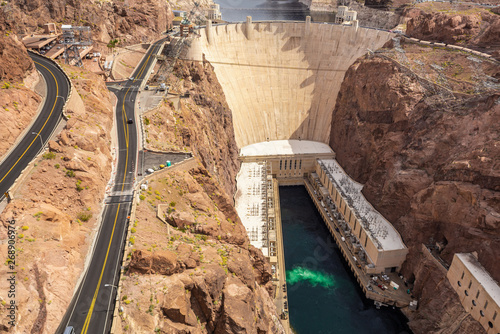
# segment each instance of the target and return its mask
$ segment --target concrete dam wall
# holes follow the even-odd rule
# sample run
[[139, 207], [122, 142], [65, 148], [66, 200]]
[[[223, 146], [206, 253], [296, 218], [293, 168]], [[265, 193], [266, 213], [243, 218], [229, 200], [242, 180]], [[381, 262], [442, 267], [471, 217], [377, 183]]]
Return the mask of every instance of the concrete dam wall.
[[255, 143], [269, 140], [302, 139], [329, 143], [332, 114], [338, 93], [346, 71], [355, 60], [370, 50], [376, 50], [390, 39], [391, 34], [387, 32], [348, 26], [302, 22], [250, 22], [242, 23], [213, 26], [209, 23], [205, 28], [200, 29], [201, 36], [194, 41], [188, 54], [191, 59], [202, 60], [202, 54], [214, 66], [216, 75], [222, 86], [229, 105], [233, 113], [236, 141], [240, 148]]

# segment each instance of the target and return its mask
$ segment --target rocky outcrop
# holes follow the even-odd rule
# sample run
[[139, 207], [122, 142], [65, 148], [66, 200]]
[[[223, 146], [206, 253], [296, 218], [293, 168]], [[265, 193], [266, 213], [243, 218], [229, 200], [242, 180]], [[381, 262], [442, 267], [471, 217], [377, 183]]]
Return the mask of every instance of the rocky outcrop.
[[[136, 248], [130, 255], [127, 273], [122, 282], [123, 327], [138, 333], [149, 332], [158, 329], [165, 333], [281, 333], [275, 308], [269, 293], [271, 289], [271, 268], [260, 250], [250, 246], [244, 229], [222, 186], [218, 184], [202, 166], [197, 166], [175, 171], [170, 171], [149, 180], [149, 189], [141, 192], [141, 201], [137, 208], [133, 235], [131, 240]], [[167, 225], [157, 219], [152, 208], [164, 214]], [[145, 309], [150, 310], [146, 313], [140, 311]]]
[[428, 12], [418, 9], [413, 9], [406, 11], [404, 15], [407, 17], [407, 25], [406, 34], [413, 37], [425, 40], [441, 42], [460, 45], [490, 53], [497, 57], [500, 57], [500, 6], [489, 11], [485, 10], [481, 10], [468, 14], [448, 14], [432, 12]]
[[92, 38], [97, 41], [106, 44], [112, 39], [119, 39], [122, 46], [139, 43], [153, 39], [158, 39], [161, 33], [171, 26], [173, 17], [169, 2], [158, 0], [147, 0], [127, 2], [121, 1], [91, 1], [57, 0], [48, 2], [40, 0], [14, 0], [6, 3], [2, 8], [7, 14], [7, 21], [12, 23], [14, 33], [21, 34], [32, 34], [35, 27], [42, 27], [44, 23], [53, 22], [67, 24], [92, 26]]
[[[234, 137], [234, 131], [231, 111], [228, 106], [222, 89], [210, 64], [184, 61], [178, 61], [168, 81], [173, 83], [173, 92], [184, 93], [189, 90], [190, 97], [181, 99], [177, 107], [173, 102], [161, 105], [157, 108], [145, 114], [145, 126], [149, 147], [162, 150], [189, 150], [200, 159], [203, 165], [210, 174], [207, 178], [216, 177], [219, 184], [223, 185], [226, 194], [234, 194], [236, 187], [236, 175], [239, 169], [238, 150]], [[224, 207], [232, 207], [232, 201], [222, 200], [225, 202]], [[233, 213], [228, 217], [235, 221], [236, 213], [233, 208]]]
[[132, 256], [131, 261], [129, 265], [129, 272], [134, 273], [136, 272], [142, 274], [153, 274], [157, 273], [161, 275], [171, 275], [179, 270], [179, 265], [177, 261], [177, 257], [175, 253], [168, 251], [158, 251], [154, 253], [154, 255], [149, 252], [140, 250], [134, 252]]
[[[358, 60], [347, 72], [339, 94], [333, 117], [330, 145], [336, 151], [337, 159], [351, 177], [364, 184], [363, 194], [398, 229], [410, 251], [402, 273], [416, 283], [413, 293], [419, 300], [419, 311], [409, 314], [411, 326], [415, 333], [438, 333], [449, 324], [460, 305], [457, 300], [448, 296], [452, 294], [444, 276], [425, 263], [420, 250], [422, 243], [434, 245], [438, 241], [443, 247], [440, 256], [450, 264], [454, 253], [478, 251], [480, 261], [496, 280], [500, 280], [500, 271], [495, 262], [500, 256], [500, 178], [498, 160], [500, 149], [497, 144], [500, 118], [500, 95], [496, 93], [465, 97], [442, 94], [414, 75], [409, 75], [393, 62], [376, 57]], [[470, 333], [467, 328], [461, 328], [457, 333]], [[438, 304], [441, 312], [434, 311]]]
[[0, 7], [0, 83], [8, 82], [12, 83], [21, 82], [35, 70], [34, 64], [23, 45], [12, 32], [13, 24], [7, 20], [7, 13]]
[[400, 14], [396, 12], [390, 11], [385, 11], [378, 7], [372, 8], [365, 6], [357, 2], [353, 1], [349, 5], [350, 9], [357, 11], [357, 18], [360, 26], [377, 28], [388, 29], [392, 29], [400, 23]]
[[30, 124], [35, 114], [42, 99], [38, 94], [31, 90], [33, 81], [38, 81], [38, 74], [32, 61], [22, 43], [18, 41], [16, 36], [10, 30], [12, 27], [6, 21], [6, 16], [4, 11], [0, 8], [0, 112], [0, 160], [13, 144], [25, 128]]

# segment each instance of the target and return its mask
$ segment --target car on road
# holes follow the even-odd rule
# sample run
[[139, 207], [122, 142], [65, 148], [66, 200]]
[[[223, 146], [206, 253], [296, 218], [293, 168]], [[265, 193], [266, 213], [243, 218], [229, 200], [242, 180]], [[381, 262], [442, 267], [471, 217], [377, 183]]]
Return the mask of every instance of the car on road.
[[133, 119], [131, 118], [129, 118], [127, 122], [129, 124], [133, 124]]
[[63, 334], [75, 334], [75, 331], [73, 326], [70, 326], [66, 327], [66, 328]]

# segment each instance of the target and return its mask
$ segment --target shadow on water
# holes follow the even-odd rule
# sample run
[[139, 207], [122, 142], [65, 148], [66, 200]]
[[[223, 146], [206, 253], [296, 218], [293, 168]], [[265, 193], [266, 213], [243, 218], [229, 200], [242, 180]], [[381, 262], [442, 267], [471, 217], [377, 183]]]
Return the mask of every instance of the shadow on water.
[[366, 299], [321, 218], [303, 185], [293, 187], [280, 187], [280, 200], [283, 230], [289, 311], [291, 325], [298, 334], [319, 334], [323, 333], [348, 334], [376, 334], [380, 333], [389, 334], [406, 334], [411, 332], [407, 325], [407, 319], [400, 311], [389, 308], [376, 309], [372, 301]]

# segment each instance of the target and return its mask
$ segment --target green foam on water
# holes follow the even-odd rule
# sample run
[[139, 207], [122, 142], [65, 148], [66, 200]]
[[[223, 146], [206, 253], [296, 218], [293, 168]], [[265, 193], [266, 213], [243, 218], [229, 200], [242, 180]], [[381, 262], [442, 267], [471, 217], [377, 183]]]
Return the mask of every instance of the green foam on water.
[[314, 271], [306, 268], [300, 267], [296, 267], [292, 270], [286, 271], [287, 282], [292, 285], [301, 282], [306, 282], [310, 284], [314, 287], [318, 285], [325, 288], [333, 288], [335, 284], [333, 276], [319, 271]]

